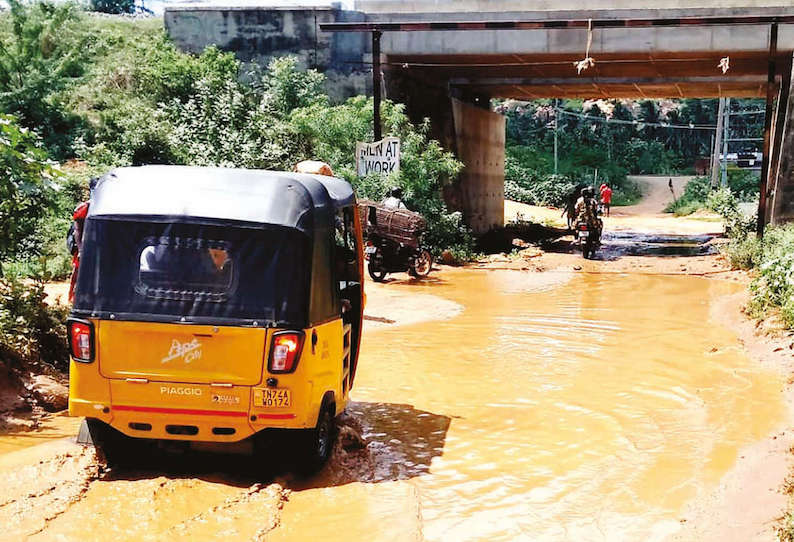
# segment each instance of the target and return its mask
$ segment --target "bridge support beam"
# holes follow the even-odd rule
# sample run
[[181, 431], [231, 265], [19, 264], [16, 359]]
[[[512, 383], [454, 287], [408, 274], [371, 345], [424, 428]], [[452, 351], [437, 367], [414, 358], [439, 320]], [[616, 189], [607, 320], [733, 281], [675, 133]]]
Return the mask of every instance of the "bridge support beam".
[[449, 209], [462, 212], [466, 223], [476, 235], [484, 234], [494, 228], [503, 226], [504, 216], [505, 117], [490, 111], [490, 101], [488, 96], [457, 93], [449, 88], [445, 81], [434, 81], [424, 77], [414, 77], [411, 70], [395, 69], [387, 64], [385, 69], [387, 96], [391, 99], [405, 104], [407, 113], [412, 121], [418, 123], [429, 117], [431, 123], [430, 137], [439, 141], [444, 148], [453, 152], [465, 166], [458, 180], [444, 189], [444, 199]]
[[[794, 88], [794, 73], [790, 72], [783, 80], [777, 106], [778, 110], [775, 129], [774, 148], [772, 154], [772, 167], [770, 176], [771, 200], [770, 204], [771, 212], [769, 217], [772, 224], [777, 224], [794, 221], [794, 99], [791, 99]], [[794, 71], [794, 59], [790, 69]]]
[[451, 97], [455, 131], [455, 139], [458, 158], [466, 165], [455, 188], [467, 223], [475, 234], [484, 234], [490, 230], [504, 225], [504, 173], [505, 151], [505, 117], [487, 109], [468, 104]]

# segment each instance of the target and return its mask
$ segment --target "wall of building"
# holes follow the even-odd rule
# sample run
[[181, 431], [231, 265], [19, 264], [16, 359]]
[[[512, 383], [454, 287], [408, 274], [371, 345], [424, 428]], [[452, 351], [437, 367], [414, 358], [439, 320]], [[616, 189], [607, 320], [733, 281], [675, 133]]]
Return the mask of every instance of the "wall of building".
[[304, 67], [319, 69], [326, 74], [328, 81], [327, 90], [332, 97], [341, 99], [371, 90], [369, 63], [371, 59], [369, 36], [365, 34], [341, 33], [334, 34], [320, 32], [319, 24], [331, 22], [359, 21], [364, 19], [364, 14], [330, 8], [253, 8], [185, 6], [169, 6], [164, 13], [165, 27], [170, 37], [180, 49], [198, 54], [209, 46], [214, 45], [225, 51], [233, 52], [240, 60], [264, 66], [273, 58], [288, 55], [296, 56]]

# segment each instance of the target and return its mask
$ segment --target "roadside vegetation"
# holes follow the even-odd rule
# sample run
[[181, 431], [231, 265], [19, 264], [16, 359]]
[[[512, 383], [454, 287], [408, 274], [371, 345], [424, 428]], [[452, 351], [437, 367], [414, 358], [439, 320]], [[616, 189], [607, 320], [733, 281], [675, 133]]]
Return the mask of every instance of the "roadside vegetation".
[[[710, 209], [709, 198], [712, 192], [709, 177], [696, 177], [687, 183], [683, 191], [665, 210], [678, 216], [686, 216], [702, 209]], [[759, 182], [757, 174], [752, 171], [736, 168], [729, 168], [727, 175], [727, 187], [729, 191], [736, 199], [737, 203], [755, 202], [758, 198]]]
[[462, 258], [469, 254], [473, 243], [459, 213], [449, 212], [440, 196], [443, 185], [453, 182], [463, 165], [428, 136], [429, 124], [412, 125], [400, 104], [385, 102], [383, 112], [383, 134], [399, 136], [402, 140], [402, 171], [387, 180], [356, 177], [354, 167], [355, 142], [372, 140], [372, 102], [361, 95], [340, 104], [331, 104], [325, 92], [325, 76], [313, 70], [302, 70], [294, 58], [277, 58], [265, 69], [240, 63], [232, 54], [209, 48], [197, 56], [179, 52], [162, 31], [162, 20], [129, 20], [91, 16], [72, 4], [22, 3], [11, 1], [11, 11], [0, 14], [0, 108], [8, 120], [38, 138], [45, 158], [63, 165], [57, 192], [65, 195], [49, 198], [41, 208], [47, 212], [24, 219], [35, 226], [23, 245], [30, 249], [0, 256], [7, 270], [27, 273], [37, 269], [40, 254], [60, 262], [47, 270], [60, 277], [70, 271], [61, 246], [71, 210], [85, 194], [72, 185], [86, 185], [87, 179], [118, 166], [159, 163], [290, 170], [300, 159], [326, 160], [338, 174], [355, 184], [360, 197], [380, 199], [391, 186], [402, 186], [408, 206], [426, 215], [431, 228], [427, 239], [436, 252], [449, 248]]
[[[507, 100], [496, 103], [495, 110], [507, 116], [505, 190], [506, 198], [529, 204], [560, 206], [576, 185], [582, 183], [598, 186], [603, 182], [609, 183], [614, 190], [613, 205], [628, 205], [636, 203], [642, 195], [637, 184], [629, 179], [627, 175], [676, 175], [693, 174], [696, 160], [710, 154], [712, 131], [682, 128], [716, 124], [717, 100], [700, 100], [687, 99], [662, 101], [606, 100], [537, 100], [526, 102]], [[763, 120], [751, 115], [737, 119], [735, 129], [752, 134], [761, 129]], [[763, 109], [757, 100], [737, 100], [741, 107]], [[555, 130], [557, 139], [557, 167], [555, 172], [554, 157]], [[680, 208], [688, 210], [694, 207], [685, 199]]]
[[301, 159], [326, 160], [338, 174], [354, 184], [361, 198], [381, 199], [390, 187], [402, 186], [408, 206], [424, 214], [429, 222], [428, 242], [438, 254], [446, 248], [461, 260], [471, 257], [473, 241], [459, 214], [448, 210], [441, 197], [442, 186], [454, 181], [463, 165], [428, 136], [429, 124], [412, 124], [401, 105], [386, 101], [383, 106], [383, 134], [402, 138], [402, 168], [390, 178], [358, 178], [354, 168], [355, 142], [372, 140], [372, 102], [361, 96], [333, 105], [325, 93], [325, 77], [316, 71], [302, 69], [293, 57], [278, 58], [264, 69], [242, 64], [232, 54], [209, 48], [199, 55], [185, 54], [176, 49], [163, 32], [161, 19], [135, 20], [94, 16], [69, 3], [22, 3], [12, 0], [8, 11], [0, 12], [0, 271], [0, 362], [19, 368], [21, 363], [44, 362], [65, 368], [66, 356], [62, 309], [45, 301], [43, 280], [68, 277], [72, 264], [64, 240], [75, 205], [87, 198], [88, 180], [120, 165], [173, 164], [290, 170]]
[[751, 271], [752, 277], [750, 287], [751, 299], [747, 307], [748, 314], [760, 320], [771, 316], [778, 317], [787, 328], [794, 329], [794, 224], [767, 227], [762, 238], [756, 236], [756, 214], [744, 214], [739, 207], [740, 199], [732, 189], [725, 188], [707, 194], [705, 206], [721, 215], [725, 220], [725, 232], [729, 239], [722, 251], [732, 268]]

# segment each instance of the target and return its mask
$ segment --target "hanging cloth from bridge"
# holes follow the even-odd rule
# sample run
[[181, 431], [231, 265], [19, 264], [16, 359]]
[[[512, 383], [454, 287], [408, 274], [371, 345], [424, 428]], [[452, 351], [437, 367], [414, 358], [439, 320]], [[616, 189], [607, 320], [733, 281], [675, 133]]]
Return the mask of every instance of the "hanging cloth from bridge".
[[580, 61], [574, 62], [574, 67], [575, 65], [578, 74], [590, 67], [595, 66], [595, 61], [590, 55], [590, 50], [592, 43], [592, 19], [588, 19], [588, 30], [587, 43], [585, 55], [584, 59]]

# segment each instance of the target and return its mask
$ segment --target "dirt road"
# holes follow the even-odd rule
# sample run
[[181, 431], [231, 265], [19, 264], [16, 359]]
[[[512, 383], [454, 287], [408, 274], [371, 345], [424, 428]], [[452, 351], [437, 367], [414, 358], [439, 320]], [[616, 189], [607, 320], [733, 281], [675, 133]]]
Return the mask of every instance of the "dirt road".
[[[603, 245], [593, 260], [583, 260], [580, 251], [571, 245], [572, 238], [568, 237], [545, 247], [541, 254], [529, 252], [513, 259], [497, 258], [502, 267], [514, 269], [526, 268], [543, 270], [563, 268], [602, 273], [636, 273], [701, 275], [724, 274], [726, 279], [734, 275], [721, 259], [714, 257], [723, 228], [720, 216], [702, 211], [686, 217], [677, 217], [663, 211], [673, 198], [667, 183], [672, 178], [676, 196], [680, 196], [689, 177], [673, 177], [639, 176], [634, 178], [643, 189], [644, 198], [638, 205], [624, 207], [613, 207], [610, 217], [602, 217], [604, 221]], [[563, 226], [565, 219], [561, 217], [561, 210], [505, 201], [505, 220], [525, 219]]]
[[[773, 342], [759, 341], [738, 311], [744, 286], [715, 278], [729, 275], [717, 255], [667, 255], [647, 250], [677, 235], [690, 236], [719, 232], [720, 223], [656, 216], [663, 202], [658, 183], [649, 186], [651, 204], [618, 210], [606, 225], [619, 235], [611, 240], [601, 260], [586, 262], [562, 242], [548, 250], [489, 262], [486, 269], [441, 269], [422, 282], [397, 274], [386, 284], [368, 283], [367, 325], [353, 402], [342, 421], [340, 439], [328, 467], [309, 480], [295, 476], [271, 457], [246, 458], [224, 455], [153, 456], [134, 469], [106, 470], [91, 450], [62, 437], [67, 427], [55, 424], [39, 433], [0, 436], [0, 540], [157, 540], [183, 535], [195, 540], [235, 539], [248, 540], [739, 540], [766, 539], [784, 499], [776, 490], [786, 471], [785, 449], [793, 443], [782, 428], [792, 424], [789, 367]], [[697, 269], [707, 270], [712, 278], [686, 275]], [[629, 254], [620, 244], [640, 246], [639, 254]], [[526, 206], [522, 212], [556, 213]]]

